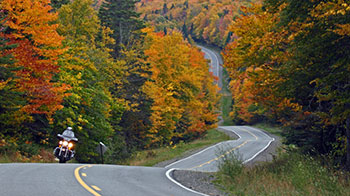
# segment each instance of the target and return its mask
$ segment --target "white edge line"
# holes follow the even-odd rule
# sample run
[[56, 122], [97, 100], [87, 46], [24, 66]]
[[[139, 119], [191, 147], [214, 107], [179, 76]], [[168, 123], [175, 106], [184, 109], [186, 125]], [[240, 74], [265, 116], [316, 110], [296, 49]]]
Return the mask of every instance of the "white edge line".
[[218, 78], [219, 76], [219, 72], [220, 62], [217, 56], [214, 52], [207, 48], [203, 46], [200, 47], [204, 50], [206, 50], [207, 53], [211, 53], [212, 54], [208, 56], [212, 56], [213, 55], [214, 56], [217, 63], [216, 69], [217, 75]]
[[252, 130], [257, 130], [261, 132], [266, 136], [270, 138], [271, 138], [272, 142], [273, 141], [276, 139], [272, 137], [267, 134], [262, 130], [258, 128], [248, 126], [244, 126], [244, 127], [249, 129]]
[[171, 177], [170, 173], [174, 171], [174, 170], [178, 170], [176, 168], [173, 168], [169, 169], [166, 173], [166, 177], [171, 181], [182, 188], [193, 193], [204, 196], [210, 196], [203, 193], [201, 193], [186, 187]]
[[181, 159], [166, 166], [164, 167], [167, 168], [168, 168], [173, 165], [186, 160], [193, 157], [194, 156], [195, 156], [202, 153], [223, 143], [225, 143], [229, 141], [232, 141], [230, 140], [222, 142], [221, 142], [209, 147], [208, 147], [201, 151], [194, 154], [183, 159]]
[[216, 67], [217, 77], [221, 77], [219, 75], [220, 64], [219, 60], [217, 56], [214, 52], [209, 49], [206, 49], [213, 55], [214, 55], [215, 58], [217, 63], [216, 65], [218, 65]]
[[250, 158], [244, 161], [243, 164], [244, 164], [250, 161], [260, 154], [261, 153], [270, 146], [270, 145], [274, 140], [274, 138], [271, 139], [273, 140], [270, 140], [268, 144], [262, 149]]
[[219, 126], [218, 128], [224, 129], [228, 131], [234, 132], [234, 134], [235, 134], [239, 137], [238, 140], [242, 138], [241, 137], [234, 129], [225, 129], [228, 128], [235, 128], [235, 126]]
[[[186, 187], [171, 177], [170, 173], [176, 170], [179, 170], [176, 168], [172, 168], [168, 170], [167, 169], [166, 176], [167, 178], [174, 183], [184, 189], [193, 193], [204, 196], [210, 196], [203, 193], [198, 192]], [[269, 136], [261, 130], [257, 129], [257, 130], [261, 132], [267, 136], [271, 138], [271, 139], [267, 145], [262, 149], [250, 158], [244, 161], [243, 164], [244, 164], [250, 161], [260, 154], [262, 152], [269, 147], [272, 142], [276, 139]], [[171, 167], [170, 166], [187, 159], [198, 154], [202, 153], [207, 150], [216, 146], [224, 142], [221, 142], [213, 146], [207, 148], [199, 152], [184, 159], [179, 160], [173, 163], [166, 166], [165, 168]], [[241, 136], [233, 129], [229, 130], [227, 128], [226, 130], [234, 132], [239, 138], [238, 140], [234, 140], [237, 141], [241, 139]], [[217, 128], [225, 129], [224, 127], [219, 127]], [[232, 140], [227, 140], [230, 141]], [[228, 141], [224, 141], [226, 142]]]
[[[241, 136], [235, 132], [233, 131], [239, 138], [236, 140], [229, 140], [218, 143], [212, 146], [208, 147], [201, 151], [194, 154], [183, 159], [181, 159], [166, 166], [164, 167], [167, 168], [171, 167], [171, 166], [183, 161], [184, 161], [195, 156], [204, 152], [221, 144], [226, 143], [232, 141], [239, 141], [241, 138]], [[223, 129], [230, 131], [231, 131], [233, 130], [229, 130], [221, 127], [217, 127]]]
[[[244, 161], [243, 164], [244, 164], [252, 160], [261, 153], [268, 148], [273, 141], [275, 141], [275, 138], [273, 138], [268, 135], [263, 131], [258, 129], [253, 128], [253, 129], [257, 130], [261, 132], [265, 135], [270, 138], [270, 140], [268, 144], [262, 149], [250, 158]], [[252, 127], [250, 127], [244, 126], [244, 127], [249, 129], [250, 128]]]

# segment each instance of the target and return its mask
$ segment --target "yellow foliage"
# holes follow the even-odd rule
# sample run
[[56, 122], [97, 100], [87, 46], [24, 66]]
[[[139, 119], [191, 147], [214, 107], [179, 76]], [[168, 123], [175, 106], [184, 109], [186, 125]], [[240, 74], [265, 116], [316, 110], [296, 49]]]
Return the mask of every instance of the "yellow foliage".
[[[148, 136], [152, 138], [154, 143], [171, 141], [169, 140], [174, 137], [180, 137], [185, 133], [181, 133], [174, 131], [178, 128], [186, 128], [188, 133], [192, 131], [200, 133], [216, 125], [206, 125], [205, 122], [216, 122], [217, 117], [215, 104], [218, 100], [217, 92], [218, 88], [213, 85], [214, 79], [209, 73], [209, 67], [202, 53], [198, 49], [193, 47], [183, 40], [182, 35], [178, 32], [174, 31], [165, 36], [161, 34], [154, 33], [149, 29], [144, 29], [143, 32], [147, 32], [146, 43], [148, 47], [145, 52], [148, 57], [148, 62], [150, 65], [150, 72], [152, 73], [143, 88], [144, 92], [153, 100], [151, 121], [153, 126]], [[187, 127], [178, 127], [180, 122], [187, 118], [186, 123], [191, 124]]]
[[291, 102], [291, 100], [287, 100], [277, 94], [275, 90], [279, 84], [285, 80], [279, 73], [276, 65], [283, 63], [288, 59], [289, 54], [283, 49], [283, 44], [287, 44], [291, 40], [286, 36], [290, 36], [283, 30], [277, 32], [274, 28], [275, 24], [279, 22], [279, 15], [262, 10], [262, 4], [256, 4], [251, 7], [241, 9], [246, 13], [250, 13], [236, 19], [230, 27], [230, 29], [236, 37], [235, 41], [228, 45], [223, 53], [225, 61], [225, 65], [232, 79], [230, 85], [235, 105], [230, 115], [235, 118], [238, 117], [249, 123], [255, 115], [275, 115], [284, 110], [289, 108], [296, 112], [300, 110], [299, 105]]

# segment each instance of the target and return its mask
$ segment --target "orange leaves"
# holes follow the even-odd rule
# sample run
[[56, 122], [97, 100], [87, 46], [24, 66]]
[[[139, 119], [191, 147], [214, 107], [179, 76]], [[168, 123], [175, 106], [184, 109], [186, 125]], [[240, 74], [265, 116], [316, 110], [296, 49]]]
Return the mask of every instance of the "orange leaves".
[[[190, 36], [203, 41], [222, 47], [224, 47], [231, 38], [231, 34], [228, 27], [232, 22], [232, 19], [236, 17], [242, 5], [249, 6], [250, 2], [249, 0], [232, 1], [233, 0], [214, 0], [210, 1], [196, 0], [167, 0], [166, 2], [162, 0], [156, 0], [152, 1], [142, 1], [136, 4], [139, 12], [143, 13], [141, 17], [150, 22], [158, 30], [162, 31], [164, 28], [171, 29], [175, 28], [183, 31], [185, 37]], [[161, 9], [164, 5], [168, 8], [166, 12]], [[260, 1], [262, 0], [255, 0]]]
[[16, 48], [6, 51], [13, 55], [16, 60], [14, 66], [18, 69], [14, 72], [16, 76], [16, 83], [17, 91], [24, 92], [26, 96], [27, 104], [22, 107], [22, 111], [31, 114], [38, 113], [45, 114], [50, 118], [55, 112], [63, 107], [61, 104], [66, 91], [69, 87], [65, 85], [60, 85], [52, 81], [53, 76], [58, 73], [58, 67], [57, 63], [58, 55], [62, 54], [61, 43], [63, 39], [56, 31], [57, 25], [51, 24], [57, 19], [57, 15], [51, 12], [51, 8], [49, 5], [49, 0], [7, 0], [1, 2], [2, 9], [6, 11], [7, 15], [5, 25], [10, 28], [10, 33], [3, 35], [10, 39], [10, 44], [17, 44]]
[[22, 1], [14, 0], [6, 0], [1, 3], [2, 8], [8, 12], [8, 21], [5, 23], [12, 29], [16, 31], [10, 35], [13, 38], [17, 38], [21, 39], [26, 37], [26, 35], [30, 35], [33, 42], [36, 47], [42, 46], [49, 47], [56, 47], [64, 39], [58, 35], [56, 31], [57, 25], [49, 24], [57, 19], [57, 14], [50, 12], [52, 8], [49, 5], [50, 0], [26, 0]]
[[214, 79], [209, 73], [209, 68], [203, 54], [197, 49], [192, 47], [184, 41], [181, 34], [175, 31], [166, 36], [158, 35], [146, 29], [144, 31], [148, 33], [146, 38], [148, 47], [145, 51], [151, 68], [150, 69], [151, 74], [148, 81], [144, 85], [144, 92], [153, 100], [151, 121], [153, 125], [148, 137], [151, 137], [154, 143], [168, 142], [174, 138], [180, 138], [187, 134], [191, 133], [199, 134], [211, 127], [215, 126], [217, 117], [215, 103], [218, 99], [217, 93], [218, 89], [213, 83]]
[[251, 121], [253, 117], [257, 115], [274, 116], [278, 113], [286, 109], [292, 109], [296, 111], [300, 109], [297, 104], [293, 104], [290, 99], [286, 99], [278, 94], [278, 85], [285, 81], [284, 76], [279, 73], [279, 66], [287, 60], [289, 55], [284, 49], [283, 46], [288, 43], [287, 34], [284, 30], [279, 30], [275, 29], [275, 25], [279, 22], [279, 14], [275, 14], [262, 10], [262, 5], [257, 4], [249, 8], [241, 8], [246, 14], [236, 19], [230, 27], [230, 29], [236, 37], [235, 41], [227, 45], [223, 54], [225, 61], [225, 66], [229, 72], [232, 79], [231, 84], [231, 88], [235, 104], [234, 111], [230, 114], [236, 115], [247, 122]]

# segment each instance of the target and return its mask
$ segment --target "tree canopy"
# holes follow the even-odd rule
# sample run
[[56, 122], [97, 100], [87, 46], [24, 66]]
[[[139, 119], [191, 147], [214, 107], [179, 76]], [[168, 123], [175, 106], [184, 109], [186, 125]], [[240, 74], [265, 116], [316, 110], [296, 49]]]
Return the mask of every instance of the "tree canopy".
[[263, 5], [258, 4], [244, 10], [244, 14], [237, 18], [230, 28], [236, 39], [227, 46], [224, 52], [225, 64], [232, 78], [231, 87], [235, 104], [231, 114], [236, 119], [240, 119], [248, 123], [252, 123], [263, 119], [280, 123], [290, 128], [287, 134], [287, 143], [296, 144], [306, 152], [315, 152], [331, 156], [337, 164], [347, 163], [347, 167], [350, 168], [350, 145], [345, 145], [350, 142], [349, 121], [349, 70], [349, 24], [350, 20], [349, 5], [344, 1], [280, 1], [266, 0]]

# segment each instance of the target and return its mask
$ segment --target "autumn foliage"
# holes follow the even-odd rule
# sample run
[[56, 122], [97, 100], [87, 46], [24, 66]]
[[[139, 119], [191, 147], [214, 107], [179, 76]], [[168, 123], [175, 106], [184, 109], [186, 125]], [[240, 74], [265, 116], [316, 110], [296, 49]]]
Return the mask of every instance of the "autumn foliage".
[[[105, 155], [105, 162], [115, 163], [131, 156], [136, 150], [173, 144], [182, 141], [188, 141], [202, 136], [208, 129], [216, 127], [217, 113], [218, 90], [203, 54], [184, 40], [182, 33], [169, 31], [168, 35], [155, 34], [151, 29], [140, 30], [144, 27], [143, 21], [138, 18], [139, 13], [135, 12], [135, 0], [109, 1], [77, 0], [72, 1], [26, 0], [6, 0], [0, 2], [0, 104], [0, 156], [11, 151], [19, 158], [36, 160], [43, 148], [49, 149], [57, 145], [56, 135], [61, 132], [68, 126], [72, 127], [80, 142], [76, 147], [76, 161], [98, 163], [100, 158], [95, 149], [99, 142], [106, 144], [109, 149]], [[114, 10], [109, 8], [122, 3], [124, 10]], [[118, 20], [114, 17], [118, 14]]]
[[162, 31], [166, 32], [167, 30], [176, 29], [181, 30], [185, 37], [190, 39], [192, 38], [221, 47], [224, 47], [231, 39], [232, 33], [228, 28], [233, 21], [232, 19], [238, 16], [241, 12], [240, 6], [249, 6], [250, 1], [246, 0], [241, 1], [223, 0], [212, 0], [208, 1], [200, 0], [142, 0], [137, 5], [138, 10], [142, 13], [141, 18], [152, 24], [156, 29], [158, 31]]
[[10, 40], [8, 44], [17, 44], [15, 48], [7, 51], [7, 53], [11, 53], [16, 60], [13, 66], [18, 69], [14, 71], [15, 75], [13, 79], [16, 83], [16, 91], [25, 93], [27, 102], [21, 109], [24, 112], [30, 114], [45, 114], [50, 118], [57, 110], [62, 109], [62, 102], [65, 95], [65, 91], [69, 88], [67, 85], [56, 83], [53, 79], [54, 75], [58, 73], [58, 68], [57, 61], [58, 57], [63, 51], [61, 43], [63, 39], [56, 31], [58, 25], [53, 23], [57, 18], [57, 14], [48, 12], [52, 9], [49, 5], [49, 0], [32, 1], [30, 0], [21, 1], [13, 0], [7, 0], [1, 2], [1, 7], [7, 14], [5, 25], [10, 29], [9, 32], [1, 35]]
[[349, 99], [350, 95], [349, 82], [349, 75], [350, 71], [348, 62], [349, 50], [349, 25], [350, 7], [346, 1], [282, 1], [267, 0], [262, 4], [258, 4], [248, 7], [242, 7], [243, 14], [235, 19], [229, 28], [233, 33], [234, 41], [227, 45], [223, 53], [225, 60], [225, 66], [229, 72], [232, 79], [230, 85], [233, 94], [234, 104], [231, 115], [237, 122], [252, 123], [262, 121], [274, 122], [288, 127], [286, 134], [288, 144], [297, 144], [304, 152], [325, 154], [333, 159], [335, 163], [341, 165], [345, 163], [350, 170], [350, 126]]
[[193, 47], [184, 41], [181, 34], [175, 31], [168, 35], [154, 33], [150, 30], [146, 28], [147, 36], [147, 44], [149, 45], [145, 52], [148, 57], [147, 61], [150, 65], [150, 70], [151, 74], [148, 81], [145, 84], [144, 89], [145, 93], [153, 99], [151, 120], [153, 125], [147, 136], [151, 138], [151, 144], [165, 144], [199, 136], [208, 129], [216, 127], [217, 116], [216, 109], [216, 104], [218, 100], [218, 89], [214, 82], [214, 77], [208, 72], [209, 68], [207, 63], [203, 55], [198, 49]]

